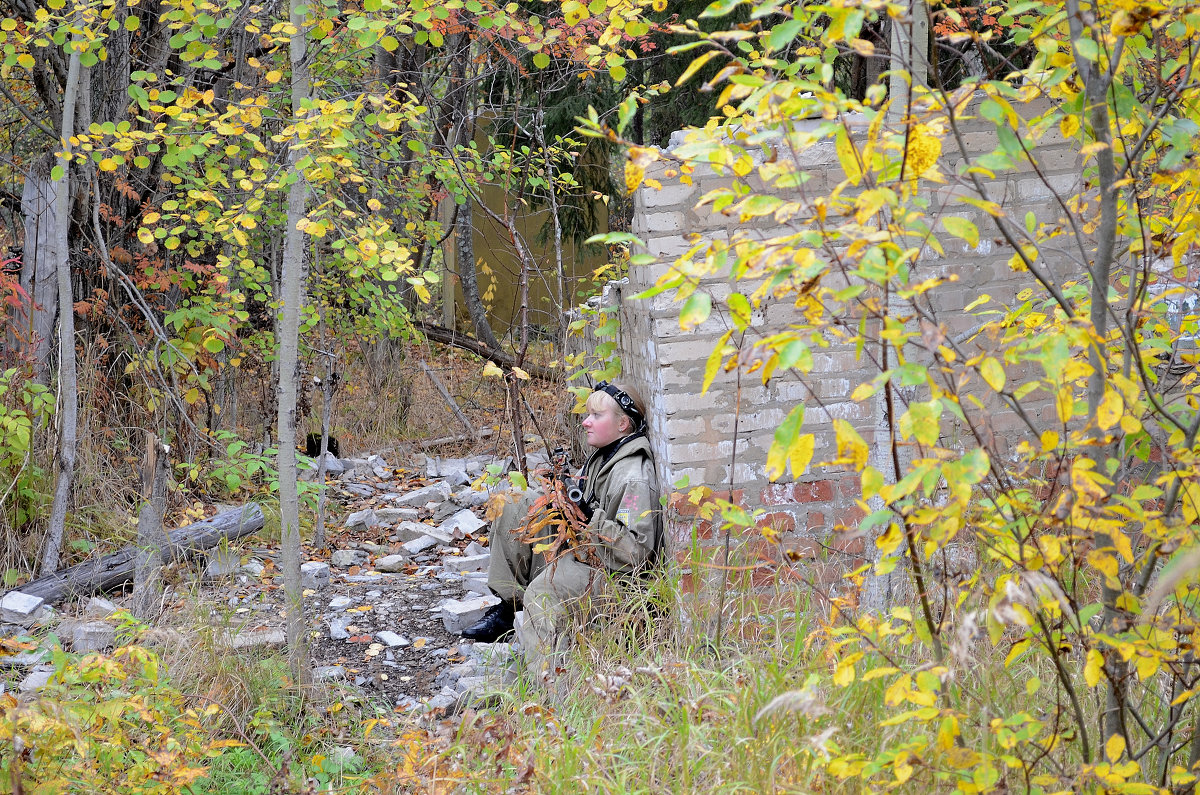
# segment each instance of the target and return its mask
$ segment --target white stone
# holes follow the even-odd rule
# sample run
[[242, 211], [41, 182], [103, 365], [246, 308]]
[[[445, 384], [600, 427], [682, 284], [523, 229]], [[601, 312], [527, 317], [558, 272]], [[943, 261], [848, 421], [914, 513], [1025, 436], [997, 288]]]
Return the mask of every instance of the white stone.
[[72, 634], [72, 649], [78, 653], [107, 650], [114, 647], [115, 643], [116, 631], [114, 627], [102, 621], [88, 621], [76, 625]]
[[489, 550], [476, 541], [472, 541], [463, 551], [463, 555], [469, 557], [479, 555], [489, 554]]
[[490, 607], [500, 603], [500, 599], [493, 595], [461, 600], [447, 599], [439, 605], [444, 627], [448, 633], [458, 635], [467, 627], [479, 620]]
[[480, 576], [468, 576], [463, 579], [463, 585], [469, 593], [474, 593], [484, 595], [491, 593], [491, 591], [487, 584], [487, 576], [484, 574]]
[[396, 503], [405, 506], [423, 506], [430, 502], [439, 502], [448, 498], [452, 492], [450, 485], [444, 481], [438, 481], [434, 483], [403, 495]]
[[380, 468], [388, 468], [388, 463], [381, 455], [373, 454], [366, 459], [366, 463], [373, 468], [379, 467]]
[[26, 594], [19, 591], [9, 591], [0, 602], [0, 613], [4, 622], [29, 626], [37, 620], [45, 602], [43, 598]]
[[389, 647], [404, 647], [412, 644], [410, 640], [403, 636], [391, 631], [384, 630], [375, 634], [375, 638]]
[[407, 564], [408, 560], [406, 556], [402, 554], [394, 554], [383, 557], [377, 559], [374, 564], [375, 569], [382, 572], [394, 573], [401, 572]]
[[381, 524], [376, 515], [375, 510], [368, 508], [350, 514], [346, 521], [346, 529], [353, 530], [359, 528], [367, 529], [371, 526]]
[[466, 557], [452, 556], [443, 559], [443, 569], [445, 573], [458, 575], [473, 572], [482, 572], [487, 570], [490, 559], [490, 554], [483, 554]]
[[431, 525], [419, 522], [404, 521], [396, 528], [396, 535], [401, 542], [408, 542], [425, 536], [436, 538], [439, 542], [448, 544], [453, 540], [452, 536]]
[[[324, 458], [325, 468], [326, 475], [342, 475], [346, 470], [346, 466], [335, 456], [330, 452], [326, 451]], [[321, 461], [319, 457], [314, 464], [314, 469], [318, 469]]]
[[338, 640], [344, 640], [350, 637], [348, 629], [353, 623], [354, 618], [348, 617], [339, 617], [334, 619], [330, 622], [329, 633], [331, 639]]
[[329, 604], [329, 608], [333, 610], [344, 610], [350, 606], [354, 601], [348, 596], [337, 596], [330, 600]]
[[486, 504], [491, 495], [486, 491], [477, 491], [473, 489], [462, 489], [452, 495], [451, 500], [456, 504], [462, 507], [467, 508], [478, 507]]
[[248, 561], [239, 568], [241, 572], [256, 579], [262, 577], [265, 571], [264, 565], [260, 560], [253, 559]]
[[438, 529], [457, 538], [462, 538], [475, 532], [487, 525], [486, 521], [479, 518], [469, 509], [461, 509], [440, 524]]
[[369, 556], [367, 552], [359, 549], [340, 549], [334, 551], [331, 555], [331, 565], [340, 568], [349, 568], [353, 566], [365, 566], [369, 561]]
[[406, 555], [410, 556], [414, 556], [437, 545], [440, 541], [430, 536], [422, 536], [422, 537], [409, 541], [401, 545], [401, 547]]
[[330, 569], [329, 564], [323, 562], [312, 561], [301, 564], [301, 571], [302, 587], [315, 590], [319, 590], [329, 584], [330, 576]]

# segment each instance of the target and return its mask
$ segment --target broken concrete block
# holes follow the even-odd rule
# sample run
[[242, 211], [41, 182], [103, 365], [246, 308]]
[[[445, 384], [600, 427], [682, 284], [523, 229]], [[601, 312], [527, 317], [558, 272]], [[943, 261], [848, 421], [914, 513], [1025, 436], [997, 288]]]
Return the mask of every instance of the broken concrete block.
[[460, 509], [438, 526], [439, 530], [456, 538], [462, 538], [473, 533], [487, 525], [486, 521], [479, 518], [469, 509]]
[[397, 502], [400, 506], [409, 506], [418, 507], [423, 506], [430, 502], [438, 502], [443, 501], [449, 497], [452, 491], [450, 485], [444, 481], [439, 481], [403, 495]]
[[89, 600], [85, 608], [84, 615], [90, 618], [95, 618], [99, 619], [106, 618], [119, 610], [117, 605], [111, 601], [102, 597], [93, 596]]
[[469, 508], [482, 506], [488, 501], [490, 494], [486, 491], [476, 491], [472, 489], [464, 489], [452, 494], [451, 501], [455, 504], [464, 508]]
[[487, 570], [490, 559], [490, 554], [484, 554], [467, 557], [449, 556], [443, 559], [443, 572], [462, 575], [463, 574], [473, 572], [483, 572]]
[[444, 627], [448, 633], [458, 635], [467, 627], [479, 620], [489, 608], [499, 603], [500, 599], [492, 594], [463, 600], [448, 599], [441, 603], [440, 609]]
[[331, 639], [338, 640], [344, 640], [350, 637], [348, 629], [353, 623], [354, 619], [351, 617], [339, 617], [334, 619], [330, 622], [329, 633]]
[[311, 561], [301, 565], [301, 573], [302, 587], [315, 590], [319, 590], [328, 585], [330, 578], [330, 565], [323, 562]]
[[481, 555], [489, 554], [489, 549], [485, 547], [476, 541], [472, 541], [463, 551], [462, 554], [467, 557]]
[[89, 621], [75, 625], [72, 635], [72, 649], [77, 653], [83, 653], [106, 650], [115, 647], [116, 628], [103, 621]]
[[210, 579], [219, 579], [231, 576], [239, 571], [241, 566], [240, 557], [237, 553], [225, 546], [218, 546], [206, 551], [206, 557], [205, 578]]
[[[335, 456], [330, 452], [326, 452], [324, 458], [326, 474], [336, 476], [343, 474], [346, 470], [346, 466]], [[314, 462], [314, 469], [318, 469], [321, 462], [319, 458]]]
[[43, 598], [25, 594], [19, 591], [9, 591], [0, 602], [0, 613], [4, 622], [28, 626], [40, 619], [45, 602]]
[[346, 483], [344, 482], [342, 486], [343, 490], [355, 496], [362, 497], [370, 497], [374, 495], [375, 491], [374, 487], [363, 483]]
[[452, 536], [431, 525], [413, 521], [402, 521], [396, 530], [396, 534], [403, 543], [427, 536], [435, 538], [441, 543], [449, 544], [453, 540]]
[[376, 454], [372, 454], [366, 460], [366, 462], [372, 469], [377, 468], [389, 468], [388, 462], [380, 455]]
[[374, 564], [374, 568], [378, 571], [392, 573], [402, 572], [408, 561], [406, 556], [402, 554], [394, 554], [383, 557], [377, 559]]
[[406, 507], [389, 507], [384, 508], [375, 509], [376, 518], [379, 524], [389, 526], [394, 525], [400, 522], [416, 522], [420, 513], [416, 508]]
[[244, 563], [240, 568], [240, 572], [256, 579], [261, 578], [265, 571], [265, 567], [263, 563], [256, 559], [252, 559]]
[[372, 526], [380, 524], [375, 512], [372, 508], [368, 508], [350, 514], [346, 521], [345, 527], [349, 530], [362, 529], [367, 529]]
[[286, 632], [282, 629], [268, 629], [264, 630], [227, 635], [222, 638], [222, 646], [232, 650], [239, 650], [257, 648], [278, 648], [286, 645]]
[[406, 637], [397, 633], [385, 630], [375, 634], [376, 639], [389, 647], [404, 647], [412, 644]]
[[341, 665], [332, 665], [330, 666], [319, 666], [314, 668], [312, 673], [315, 681], [331, 681], [344, 679], [346, 675], [345, 670]]
[[334, 551], [331, 556], [331, 565], [340, 568], [349, 568], [353, 566], [365, 566], [369, 561], [369, 556], [367, 552], [359, 549], [340, 549]]
[[407, 542], [401, 545], [405, 555], [411, 557], [420, 553], [437, 545], [440, 541], [430, 536], [423, 536]]
[[463, 579], [463, 585], [468, 592], [483, 595], [491, 594], [491, 591], [487, 584], [487, 577], [485, 573], [481, 576], [468, 576]]
[[39, 666], [24, 677], [19, 684], [19, 690], [22, 692], [29, 692], [43, 689], [54, 675], [54, 670], [53, 666]]

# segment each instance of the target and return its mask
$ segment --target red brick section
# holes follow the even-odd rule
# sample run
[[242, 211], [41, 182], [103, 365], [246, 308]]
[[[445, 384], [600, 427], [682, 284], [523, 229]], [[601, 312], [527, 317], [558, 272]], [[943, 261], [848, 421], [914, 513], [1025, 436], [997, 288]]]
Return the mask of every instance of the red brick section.
[[778, 484], [771, 484], [764, 488], [761, 494], [761, 501], [764, 506], [779, 506], [791, 504], [801, 504], [817, 502], [830, 502], [834, 496], [834, 490], [833, 481], [827, 480], [816, 481]]

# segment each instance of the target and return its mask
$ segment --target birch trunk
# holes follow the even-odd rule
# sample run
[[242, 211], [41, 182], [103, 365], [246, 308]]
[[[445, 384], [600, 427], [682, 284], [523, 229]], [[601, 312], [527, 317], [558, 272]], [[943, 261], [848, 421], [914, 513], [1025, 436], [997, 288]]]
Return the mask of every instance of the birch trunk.
[[78, 393], [74, 339], [75, 334], [70, 263], [68, 255], [68, 244], [70, 221], [70, 179], [71, 139], [74, 128], [75, 107], [82, 73], [87, 71], [81, 66], [79, 47], [83, 46], [82, 35], [74, 34], [63, 101], [61, 152], [57, 160], [62, 172], [55, 186], [55, 217], [57, 228], [57, 270], [59, 317], [59, 399], [60, 441], [57, 462], [57, 479], [41, 567], [42, 576], [51, 574], [57, 570], [64, 533], [67, 510], [71, 499], [77, 440]]
[[138, 516], [137, 555], [134, 572], [133, 613], [142, 620], [149, 620], [154, 614], [161, 587], [161, 567], [170, 550], [170, 544], [163, 527], [163, 517], [165, 513], [169, 464], [169, 450], [153, 432], [147, 432], [142, 475], [142, 494], [143, 502]]
[[288, 162], [291, 182], [287, 202], [287, 227], [281, 266], [279, 295], [282, 300], [279, 322], [278, 461], [281, 514], [281, 558], [284, 583], [289, 664], [298, 683], [305, 686], [311, 679], [305, 629], [300, 568], [301, 547], [296, 457], [296, 425], [298, 350], [301, 309], [304, 298], [304, 232], [297, 227], [306, 215], [307, 187], [301, 165], [306, 153], [302, 116], [310, 88], [307, 66], [302, 0], [292, 0], [289, 15], [294, 30], [289, 46], [292, 74], [291, 81], [293, 122], [296, 127], [289, 145]]

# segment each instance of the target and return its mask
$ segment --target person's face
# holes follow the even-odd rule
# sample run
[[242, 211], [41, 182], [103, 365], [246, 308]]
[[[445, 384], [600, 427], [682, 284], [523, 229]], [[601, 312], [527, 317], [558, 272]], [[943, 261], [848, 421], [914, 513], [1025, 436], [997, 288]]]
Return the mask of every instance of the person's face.
[[630, 432], [631, 422], [627, 416], [617, 408], [610, 406], [604, 406], [599, 408], [589, 409], [582, 422], [582, 426], [585, 430], [587, 443], [594, 448], [601, 448], [621, 438]]

